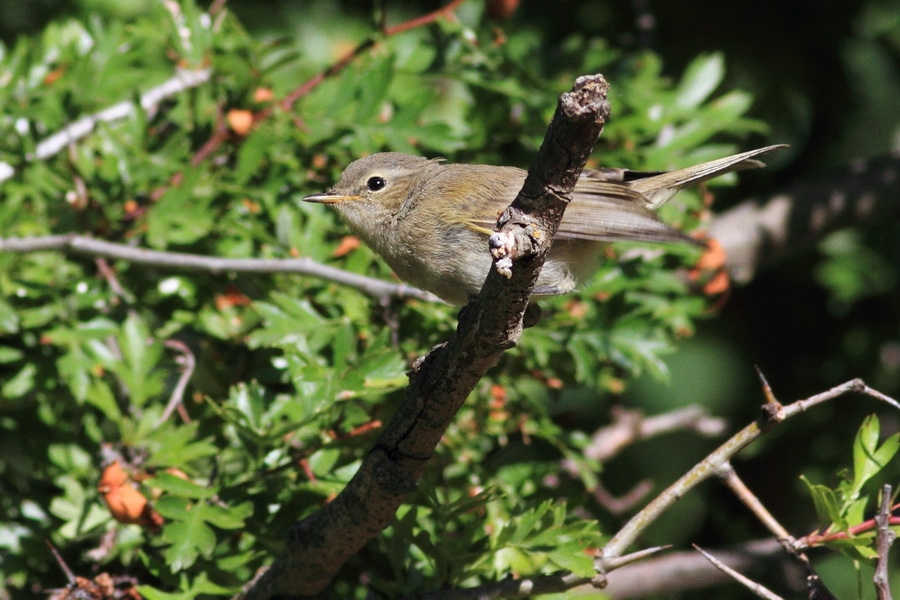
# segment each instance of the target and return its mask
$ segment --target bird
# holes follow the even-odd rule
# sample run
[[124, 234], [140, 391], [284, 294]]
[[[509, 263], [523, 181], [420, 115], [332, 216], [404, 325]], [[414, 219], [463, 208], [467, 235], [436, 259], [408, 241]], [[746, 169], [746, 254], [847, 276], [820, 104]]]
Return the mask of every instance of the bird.
[[[332, 205], [355, 235], [381, 256], [402, 281], [433, 293], [450, 304], [462, 305], [480, 291], [493, 261], [487, 243], [501, 212], [511, 203], [522, 186], [528, 172], [517, 167], [453, 163], [395, 152], [380, 152], [355, 160], [346, 167], [336, 184], [326, 192], [304, 196], [302, 201]], [[787, 147], [779, 143], [673, 171], [642, 172], [616, 168], [584, 169], [579, 177], [532, 294], [538, 297], [570, 293], [596, 273], [607, 243], [621, 241], [660, 243], [700, 243], [663, 222], [654, 212], [680, 190], [728, 172], [764, 166], [756, 157]]]

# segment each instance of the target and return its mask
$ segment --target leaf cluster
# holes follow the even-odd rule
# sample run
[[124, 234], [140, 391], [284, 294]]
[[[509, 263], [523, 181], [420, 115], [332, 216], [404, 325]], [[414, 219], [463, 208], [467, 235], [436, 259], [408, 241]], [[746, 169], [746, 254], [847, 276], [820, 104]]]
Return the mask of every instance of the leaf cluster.
[[818, 543], [841, 551], [855, 560], [870, 560], [878, 557], [873, 545], [876, 532], [871, 520], [874, 513], [870, 495], [864, 492], [864, 487], [890, 463], [900, 449], [900, 434], [895, 433], [879, 444], [881, 434], [879, 418], [872, 414], [863, 422], [853, 443], [853, 467], [834, 488], [819, 484], [814, 484], [804, 477], [802, 479], [809, 489], [819, 520], [820, 537], [815, 538]]

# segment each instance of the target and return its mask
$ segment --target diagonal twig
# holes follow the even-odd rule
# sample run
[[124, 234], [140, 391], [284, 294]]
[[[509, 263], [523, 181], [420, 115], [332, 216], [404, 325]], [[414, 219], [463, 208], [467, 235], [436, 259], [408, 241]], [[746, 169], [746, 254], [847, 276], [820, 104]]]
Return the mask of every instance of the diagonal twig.
[[[123, 101], [99, 111], [82, 117], [72, 122], [62, 129], [39, 142], [34, 152], [25, 156], [26, 161], [43, 160], [59, 152], [67, 146], [89, 135], [98, 124], [124, 119], [135, 113], [136, 109], [135, 103], [131, 101]], [[210, 79], [211, 69], [206, 68], [197, 70], [178, 69], [172, 78], [142, 93], [139, 104], [143, 110], [150, 111], [165, 99], [188, 89], [204, 84]], [[0, 162], [0, 184], [14, 176], [15, 168], [8, 163]]]
[[789, 533], [765, 507], [759, 499], [749, 488], [737, 474], [730, 462], [726, 461], [720, 470], [719, 476], [726, 485], [772, 534], [781, 542], [793, 543], [793, 538]]
[[[449, 18], [452, 13], [464, 0], [453, 0], [446, 5], [432, 12], [396, 25], [384, 28], [361, 42], [322, 72], [318, 73], [298, 86], [275, 105], [268, 106], [254, 113], [253, 122], [258, 123], [272, 116], [276, 106], [288, 112], [297, 101], [308, 94], [326, 80], [339, 74], [364, 52], [376, 45], [379, 40], [416, 28], [430, 24], [441, 18]], [[230, 138], [230, 131], [224, 127], [217, 127], [209, 139], [191, 159], [191, 164], [195, 166], [213, 153], [219, 146]]]
[[[809, 558], [803, 549], [803, 544], [798, 542], [776, 519], [736, 473], [731, 464], [727, 461], [720, 470], [719, 475], [726, 485], [745, 505], [775, 536], [777, 540], [802, 569], [806, 575], [806, 586], [811, 598], [826, 600], [834, 597], [818, 575]], [[760, 376], [764, 383], [764, 391], [769, 402], [777, 403], [761, 372]]]
[[188, 346], [179, 340], [173, 340], [171, 339], [164, 342], [165, 347], [178, 351], [180, 355], [178, 362], [183, 367], [169, 401], [158, 421], [157, 426], [165, 422], [175, 410], [178, 410], [183, 420], [186, 424], [190, 424], [190, 419], [184, 407], [184, 394], [188, 383], [193, 375], [196, 365], [196, 360], [194, 354]]
[[711, 555], [695, 544], [692, 546], [699, 552], [712, 564], [717, 568], [728, 575], [732, 578], [746, 587], [757, 596], [766, 600], [784, 600], [779, 596], [763, 586], [751, 580], [728, 566]]

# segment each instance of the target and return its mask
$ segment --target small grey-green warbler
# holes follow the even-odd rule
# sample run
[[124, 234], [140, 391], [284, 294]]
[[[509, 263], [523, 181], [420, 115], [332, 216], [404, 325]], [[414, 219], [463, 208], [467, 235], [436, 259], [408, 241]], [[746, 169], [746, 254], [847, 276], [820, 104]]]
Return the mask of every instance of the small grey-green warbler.
[[[479, 292], [492, 263], [487, 241], [501, 212], [511, 203], [525, 181], [526, 171], [513, 167], [445, 163], [440, 160], [391, 152], [374, 154], [352, 162], [329, 192], [307, 196], [302, 200], [333, 205], [355, 234], [382, 256], [401, 279], [455, 304], [465, 304], [469, 296]], [[536, 285], [534, 295], [552, 295], [570, 292], [594, 274], [606, 243], [625, 240], [668, 243], [694, 241], [660, 220], [654, 211], [683, 188], [735, 170], [764, 166], [753, 158], [786, 146], [773, 145], [670, 172], [643, 173], [622, 169], [584, 170], [575, 188]]]

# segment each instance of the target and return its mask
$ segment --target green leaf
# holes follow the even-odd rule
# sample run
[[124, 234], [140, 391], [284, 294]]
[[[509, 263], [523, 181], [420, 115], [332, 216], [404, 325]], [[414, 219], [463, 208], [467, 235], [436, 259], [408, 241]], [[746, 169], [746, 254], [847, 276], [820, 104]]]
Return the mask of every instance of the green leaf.
[[147, 482], [148, 484], [161, 489], [166, 492], [180, 497], [194, 499], [202, 499], [211, 497], [217, 493], [216, 489], [202, 486], [178, 476], [165, 472], [161, 472]]
[[196, 594], [189, 592], [166, 592], [152, 587], [148, 585], [141, 585], [137, 588], [141, 596], [147, 600], [193, 600], [196, 596]]
[[408, 381], [406, 364], [401, 357], [390, 345], [388, 331], [384, 330], [372, 343], [353, 368], [354, 375], [363, 378], [362, 385], [365, 389], [372, 390], [387, 391], [405, 386]]
[[148, 464], [164, 468], [182, 466], [193, 460], [200, 458], [213, 456], [220, 452], [220, 448], [207, 439], [198, 436], [198, 429], [199, 423], [193, 423], [189, 425], [175, 426], [169, 423], [162, 425], [149, 416], [144, 421], [149, 423], [145, 430], [139, 430], [134, 433], [134, 442], [138, 441], [148, 446], [153, 451], [148, 458]]
[[234, 596], [240, 587], [224, 587], [209, 581], [206, 572], [200, 572], [190, 583], [189, 588], [181, 592], [173, 593], [161, 591], [148, 585], [142, 585], [137, 588], [141, 595], [148, 600], [192, 600], [198, 596], [204, 595], [221, 596]]
[[0, 395], [6, 398], [19, 398], [30, 392], [34, 388], [37, 369], [36, 365], [32, 364], [26, 364], [14, 375], [7, 380], [0, 388]]
[[684, 108], [695, 108], [707, 99], [724, 78], [725, 71], [723, 57], [719, 52], [705, 56], [699, 56], [690, 63], [682, 77], [675, 94], [675, 101], [678, 106]]
[[247, 518], [253, 514], [253, 504], [250, 500], [232, 507], [228, 507], [217, 505], [206, 505], [204, 508], [204, 518], [211, 524], [222, 529], [234, 530], [243, 527]]
[[215, 224], [216, 212], [211, 204], [213, 199], [211, 182], [203, 180], [203, 172], [199, 169], [186, 169], [184, 181], [180, 185], [170, 186], [162, 197], [148, 214], [147, 221], [147, 241], [153, 247], [163, 249], [171, 245], [191, 244], [201, 239], [208, 234]]
[[162, 354], [162, 344], [157, 340], [153, 339], [143, 320], [132, 312], [125, 321], [117, 338], [118, 347], [121, 352], [121, 359], [103, 345], [97, 344], [91, 346], [96, 350], [102, 349], [104, 365], [118, 376], [129, 392], [129, 401], [140, 408], [153, 396], [162, 391], [162, 374], [155, 371]]
[[162, 552], [173, 573], [184, 570], [192, 566], [200, 555], [206, 558], [210, 557], [215, 547], [216, 538], [214, 533], [204, 520], [201, 504], [186, 512], [186, 517], [182, 520], [165, 525], [162, 532], [162, 540], [171, 545]]
[[24, 356], [24, 352], [18, 349], [5, 346], [0, 346], [0, 364], [7, 364], [21, 360]]
[[0, 331], [7, 334], [13, 334], [18, 332], [20, 324], [19, 317], [13, 307], [8, 303], [4, 299], [0, 298]]
[[154, 588], [149, 585], [141, 585], [136, 588], [141, 595], [141, 596], [147, 600], [192, 600], [198, 595], [190, 591], [178, 592], [167, 592]]
[[186, 569], [193, 565], [199, 555], [210, 559], [215, 548], [216, 540], [215, 532], [208, 526], [211, 524], [223, 529], [237, 529], [243, 527], [245, 519], [252, 513], [252, 502], [246, 502], [234, 507], [227, 508], [208, 504], [202, 501], [192, 504], [181, 504], [184, 499], [173, 499], [166, 502], [160, 501], [157, 508], [162, 515], [175, 520], [165, 526], [162, 534], [163, 540], [171, 544], [164, 552], [167, 561], [174, 571]]
[[859, 430], [853, 444], [854, 474], [852, 488], [850, 496], [855, 497], [866, 482], [882, 470], [891, 460], [900, 448], [900, 434], [894, 434], [879, 447], [878, 443], [880, 436], [880, 422], [876, 415], [869, 415], [864, 421]]
[[842, 511], [842, 513], [849, 527], [852, 527], [861, 523], [866, 520], [866, 508], [869, 502], [869, 497], [865, 495], [857, 499], [846, 504]]
[[380, 55], [373, 55], [366, 65], [360, 68], [359, 72], [352, 74], [354, 86], [348, 86], [348, 92], [354, 95], [355, 102], [349, 102], [348, 106], [355, 106], [355, 113], [352, 119], [353, 123], [363, 123], [378, 122], [379, 112], [390, 87], [394, 74], [394, 58], [392, 54], [387, 53]]
[[801, 480], [806, 484], [813, 500], [814, 505], [819, 521], [819, 527], [823, 530], [831, 528], [832, 524], [838, 530], [847, 530], [847, 525], [842, 516], [841, 511], [841, 506], [834, 492], [826, 486], [812, 483], [801, 475]]
[[55, 484], [63, 489], [63, 494], [52, 499], [49, 510], [54, 515], [65, 522], [58, 530], [60, 535], [66, 540], [75, 540], [105, 523], [109, 522], [111, 518], [109, 512], [98, 504], [94, 493], [89, 494], [86, 488], [75, 477], [65, 476], [58, 479]]
[[78, 473], [93, 473], [92, 458], [82, 447], [74, 444], [52, 444], [48, 447], [47, 456], [49, 460], [63, 471], [71, 475]]
[[87, 402], [99, 409], [106, 417], [116, 424], [122, 424], [123, 417], [117, 401], [108, 385], [101, 380], [96, 379], [90, 382], [84, 396]]
[[238, 153], [238, 160], [233, 175], [237, 184], [245, 184], [258, 172], [262, 163], [266, 158], [267, 151], [271, 146], [271, 132], [266, 129], [262, 130], [254, 130], [243, 142]]
[[586, 548], [576, 544], [566, 544], [558, 547], [548, 553], [548, 559], [562, 570], [570, 571], [574, 574], [580, 577], [593, 577], [596, 573], [592, 555], [585, 552]]
[[313, 472], [319, 477], [324, 477], [329, 475], [340, 457], [340, 452], [336, 449], [325, 448], [316, 452], [309, 457], [309, 465]]

